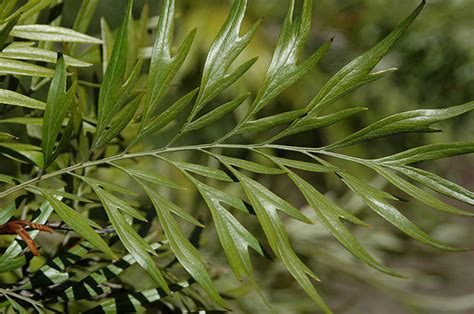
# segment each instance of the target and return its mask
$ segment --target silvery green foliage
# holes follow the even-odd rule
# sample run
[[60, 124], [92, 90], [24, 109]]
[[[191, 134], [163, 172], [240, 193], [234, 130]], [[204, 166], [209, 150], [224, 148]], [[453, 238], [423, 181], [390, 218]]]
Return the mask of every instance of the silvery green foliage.
[[[86, 299], [97, 301], [89, 311], [138, 310], [171, 294], [195, 301], [193, 309], [227, 309], [228, 305], [217, 289], [211, 267], [199, 248], [200, 243], [182, 231], [191, 227], [204, 233], [213, 228], [234, 275], [259, 291], [250, 250], [262, 256], [273, 255], [324, 313], [331, 312], [311, 281], [318, 278], [293, 249], [285, 224], [286, 216], [306, 224], [314, 223], [296, 207], [258, 180], [266, 175], [276, 180], [286, 177], [314, 211], [319, 223], [356, 258], [374, 269], [393, 276], [402, 275], [374, 258], [353, 235], [347, 222], [364, 227], [369, 225], [317, 189], [302, 173], [309, 172], [336, 176], [369, 208], [402, 232], [422, 243], [448, 251], [461, 250], [429, 236], [397, 209], [399, 199], [359, 178], [344, 166], [349, 162], [364, 166], [377, 173], [398, 189], [430, 207], [456, 215], [473, 216], [474, 212], [460, 209], [441, 200], [436, 193], [474, 206], [474, 192], [414, 165], [419, 162], [472, 153], [474, 142], [459, 142], [418, 146], [392, 155], [374, 159], [364, 159], [342, 153], [338, 149], [399, 133], [430, 132], [433, 123], [458, 116], [474, 109], [474, 102], [438, 109], [420, 109], [394, 114], [324, 147], [301, 147], [278, 144], [277, 140], [335, 124], [368, 109], [358, 107], [326, 112], [336, 100], [361, 86], [382, 78], [394, 69], [373, 72], [374, 68], [415, 19], [424, 6], [423, 2], [388, 35], [369, 50], [349, 63], [328, 80], [310, 102], [299, 109], [268, 116], [256, 116], [285, 90], [307, 74], [329, 50], [331, 38], [305, 59], [303, 52], [311, 27], [311, 0], [304, 0], [299, 10], [291, 0], [270, 65], [257, 95], [246, 93], [223, 103], [217, 103], [217, 96], [240, 79], [255, 62], [256, 58], [237, 64], [236, 60], [252, 39], [260, 24], [260, 19], [245, 31], [241, 29], [247, 4], [247, 0], [236, 0], [210, 48], [202, 70], [202, 80], [189, 87], [187, 93], [170, 103], [173, 82], [191, 50], [196, 30], [192, 30], [179, 44], [173, 40], [175, 1], [165, 0], [158, 18], [152, 47], [147, 42], [148, 7], [144, 8], [138, 21], [132, 18], [133, 2], [129, 0], [120, 27], [113, 33], [105, 20], [101, 20], [101, 39], [85, 34], [99, 1], [83, 1], [72, 29], [60, 27], [58, 17], [47, 24], [36, 24], [34, 16], [43, 10], [54, 8], [57, 1], [30, 1], [15, 10], [15, 0], [1, 3], [0, 74], [10, 80], [28, 77], [30, 86], [26, 89], [1, 87], [0, 102], [9, 106], [23, 107], [25, 115], [1, 119], [0, 123], [14, 123], [32, 128], [41, 126], [41, 134], [29, 133], [30, 140], [18, 141], [16, 134], [0, 132], [0, 146], [7, 157], [29, 166], [29, 172], [17, 176], [0, 175], [2, 181], [0, 222], [5, 223], [23, 206], [25, 214], [39, 224], [58, 219], [83, 239], [66, 253], [53, 258], [35, 274], [23, 273], [23, 280], [14, 286], [36, 296], [32, 298], [1, 289], [6, 301], [1, 305], [21, 311], [26, 303], [41, 309], [48, 305]], [[156, 288], [125, 293], [121, 303], [106, 294], [114, 288], [105, 284], [132, 264], [138, 264], [155, 283]], [[232, 114], [238, 108], [245, 113], [228, 132], [222, 134], [211, 143], [192, 143], [192, 136]], [[0, 272], [10, 272], [26, 265], [32, 256], [22, 255], [21, 241], [15, 240], [0, 258]], [[89, 271], [82, 279], [71, 279], [76, 264], [94, 250], [106, 264], [102, 270]], [[184, 195], [195, 191], [211, 218], [203, 224], [195, 210], [175, 202], [169, 195]], [[97, 83], [80, 79], [79, 68], [92, 69], [93, 63], [102, 64], [103, 70]], [[175, 133], [160, 147], [147, 148], [144, 139], [158, 137], [171, 130]], [[269, 133], [267, 140], [257, 143], [244, 142], [240, 134]], [[136, 167], [138, 160], [151, 159], [161, 173]], [[204, 296], [185, 292], [198, 284], [214, 303], [208, 304]], [[48, 85], [47, 99], [36, 99], [32, 91]], [[181, 281], [172, 273], [174, 264], [190, 276]], [[106, 223], [95, 219], [91, 213], [99, 208], [106, 216]], [[137, 226], [157, 224], [153, 231], [145, 235]], [[257, 233], [245, 224], [250, 220], [256, 222], [264, 233]], [[40, 287], [49, 291], [64, 287], [55, 298], [40, 291]], [[253, 161], [237, 157], [236, 151], [251, 153]], [[113, 171], [114, 181], [104, 178], [102, 170]], [[293, 152], [294, 159], [277, 157], [282, 152]], [[176, 259], [169, 265], [160, 261], [167, 255]], [[53, 42], [60, 42], [65, 49], [59, 54]], [[95, 88], [97, 98], [86, 96]], [[156, 213], [148, 215], [152, 206]]]

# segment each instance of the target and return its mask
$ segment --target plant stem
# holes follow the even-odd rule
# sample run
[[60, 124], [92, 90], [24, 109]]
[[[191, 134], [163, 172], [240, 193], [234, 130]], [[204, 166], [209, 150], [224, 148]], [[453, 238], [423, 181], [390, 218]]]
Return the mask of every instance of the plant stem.
[[224, 148], [244, 149], [248, 150], [250, 149], [267, 148], [292, 151], [301, 152], [313, 152], [327, 155], [360, 163], [363, 162], [367, 163], [367, 160], [348, 156], [327, 151], [322, 148], [317, 148], [269, 144], [256, 144], [252, 145], [240, 144], [216, 144], [213, 143], [209, 144], [195, 145], [175, 147], [166, 147], [153, 150], [126, 154], [120, 153], [116, 155], [101, 159], [85, 162], [78, 163], [74, 165], [48, 173], [36, 177], [12, 187], [0, 193], [0, 199], [13, 193], [21, 190], [29, 186], [48, 179], [54, 177], [81, 169], [121, 160], [129, 159], [133, 158], [150, 157], [161, 154], [180, 151], [199, 150], [215, 148]]

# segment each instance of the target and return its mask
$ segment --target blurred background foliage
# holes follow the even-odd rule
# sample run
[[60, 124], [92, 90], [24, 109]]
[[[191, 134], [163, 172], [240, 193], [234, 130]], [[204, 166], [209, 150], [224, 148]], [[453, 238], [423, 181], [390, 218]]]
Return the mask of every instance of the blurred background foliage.
[[[473, 268], [474, 252], [448, 253], [424, 246], [403, 236], [380, 218], [370, 215], [361, 202], [345, 189], [337, 179], [319, 175], [311, 180], [324, 193], [374, 226], [370, 229], [353, 227], [353, 232], [368, 250], [389, 266], [402, 271], [410, 279], [396, 279], [373, 271], [355, 260], [319, 225], [305, 225], [293, 220], [286, 221], [293, 245], [302, 258], [322, 279], [319, 290], [336, 313], [472, 313], [474, 306], [474, 275]], [[363, 87], [339, 100], [334, 109], [364, 106], [369, 110], [332, 127], [291, 137], [291, 144], [318, 146], [333, 142], [381, 118], [394, 113], [421, 108], [442, 108], [474, 100], [474, 0], [432, 0], [403, 37], [379, 65], [380, 69], [397, 66], [397, 71], [381, 80]], [[347, 63], [368, 49], [385, 35], [417, 5], [419, 1], [359, 0], [316, 0], [313, 9], [313, 24], [307, 48], [308, 54], [329, 38], [335, 37], [333, 45], [314, 70], [286, 91], [260, 114], [267, 115], [304, 107], [329, 77]], [[204, 0], [179, 0], [176, 9], [175, 42], [179, 43], [192, 28], [199, 27], [190, 55], [173, 86], [175, 99], [199, 85], [200, 76], [207, 52], [230, 7], [230, 1]], [[216, 105], [249, 91], [256, 95], [269, 63], [289, 1], [251, 0], [243, 26], [244, 30], [260, 17], [265, 19], [248, 48], [242, 53], [240, 62], [258, 55], [258, 61], [242, 79], [216, 99]], [[437, 125], [444, 133], [410, 134], [370, 142], [346, 149], [361, 157], [376, 157], [404, 150], [421, 143], [434, 143], [472, 139], [474, 132], [473, 113]], [[281, 313], [314, 313], [314, 305], [279, 263], [273, 264], [254, 256], [257, 278], [273, 306]], [[472, 219], [449, 216], [439, 212], [435, 214], [420, 203], [409, 201], [402, 208], [407, 216], [414, 219], [428, 233], [462, 247], [474, 247], [474, 231]], [[214, 234], [207, 233], [203, 247], [205, 253], [221, 275], [219, 287], [228, 297], [237, 297], [232, 303], [232, 310], [251, 313], [261, 313], [268, 310], [251, 289], [241, 288], [227, 269], [218, 270], [226, 264]], [[472, 155], [429, 163], [424, 167], [470, 189], [474, 189], [474, 161]], [[119, 26], [126, 1], [101, 0], [88, 32], [96, 37], [100, 32], [99, 17], [104, 17], [114, 31]], [[290, 182], [261, 179], [279, 195], [289, 195], [289, 201], [296, 205], [305, 206], [301, 196], [289, 192]], [[81, 1], [64, 0], [62, 27], [71, 27]], [[145, 4], [149, 7], [150, 16], [156, 16], [161, 2], [135, 0], [133, 14], [138, 19]], [[193, 141], [211, 141], [229, 127], [224, 118], [222, 124], [209, 129]], [[197, 195], [190, 192], [187, 199], [178, 200], [197, 215], [205, 215], [204, 206], [196, 206]], [[384, 187], [386, 182], [364, 168], [354, 168], [354, 173], [371, 181], [373, 185]], [[137, 284], [134, 271], [124, 273], [123, 280], [132, 286]], [[148, 46], [152, 43], [154, 24], [149, 30]], [[147, 169], [150, 165], [144, 159], [138, 168]], [[388, 190], [403, 198], [399, 191], [387, 186]], [[310, 209], [304, 213], [318, 221]], [[104, 172], [104, 180], [115, 174]]]

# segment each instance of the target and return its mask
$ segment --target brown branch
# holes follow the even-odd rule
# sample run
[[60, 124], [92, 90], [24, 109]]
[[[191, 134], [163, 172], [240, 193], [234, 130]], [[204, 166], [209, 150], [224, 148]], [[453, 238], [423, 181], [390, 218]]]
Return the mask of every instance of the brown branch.
[[48, 226], [41, 224], [36, 224], [29, 221], [23, 220], [17, 220], [15, 221], [11, 221], [4, 224], [0, 224], [0, 234], [16, 234], [20, 236], [24, 240], [28, 247], [35, 256], [39, 256], [39, 252], [34, 241], [28, 233], [24, 228], [25, 225], [32, 229], [47, 232], [52, 233], [53, 229]]

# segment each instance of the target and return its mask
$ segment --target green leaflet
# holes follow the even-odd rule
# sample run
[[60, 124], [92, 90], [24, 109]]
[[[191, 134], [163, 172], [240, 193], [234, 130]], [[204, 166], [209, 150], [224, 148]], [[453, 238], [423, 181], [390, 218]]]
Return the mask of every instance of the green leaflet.
[[239, 34], [247, 3], [247, 0], [235, 0], [233, 5], [224, 23], [210, 48], [204, 67], [201, 83], [198, 96], [195, 105], [192, 110], [190, 120], [208, 103], [222, 91], [226, 88], [231, 85], [247, 71], [256, 60], [255, 58], [247, 61], [240, 65], [233, 72], [228, 73], [229, 68], [245, 47], [247, 46], [254, 35], [260, 23], [260, 20], [253, 24], [246, 33], [241, 36]]
[[16, 92], [10, 91], [11, 90], [0, 89], [0, 103], [29, 108], [34, 109], [38, 109], [43, 110], [46, 108], [46, 104], [33, 98], [25, 96]]
[[0, 132], [0, 142], [14, 140], [19, 138], [9, 133], [4, 132]]
[[306, 131], [312, 130], [329, 126], [345, 119], [353, 115], [368, 110], [364, 107], [357, 107], [343, 110], [330, 114], [322, 116], [306, 116], [299, 119], [295, 121], [292, 125], [282, 132], [273, 138], [272, 137], [272, 141], [290, 135]]
[[0, 142], [0, 147], [6, 148], [12, 151], [18, 155], [13, 154], [7, 151], [5, 154], [6, 156], [18, 161], [23, 162], [32, 161], [35, 165], [42, 168], [44, 164], [43, 159], [43, 154], [40, 152], [41, 148], [33, 145], [20, 143], [12, 143]]
[[[92, 203], [92, 201], [86, 198], [70, 193], [59, 190], [47, 189], [43, 189], [52, 194], [60, 196], [66, 199], [69, 199], [87, 203]], [[42, 195], [41, 192], [34, 188], [26, 188], [26, 190], [33, 193]]]
[[262, 85], [256, 98], [250, 107], [249, 116], [253, 116], [261, 110], [271, 100], [302, 77], [313, 68], [316, 63], [320, 60], [330, 46], [331, 40], [325, 43], [305, 61], [298, 63], [307, 40], [311, 25], [311, 15], [312, 1], [308, 0], [304, 0], [300, 14], [293, 21], [293, 13], [295, 1], [292, 0], [279, 37], [272, 60], [267, 72], [265, 80]]
[[474, 192], [470, 191], [465, 188], [432, 173], [424, 170], [408, 166], [391, 166], [392, 169], [396, 170], [401, 173], [413, 180], [418, 182], [433, 190], [446, 196], [453, 198], [470, 205], [474, 205]]
[[182, 208], [170, 201], [160, 195], [156, 193], [153, 195], [163, 204], [168, 208], [168, 210], [172, 212], [176, 215], [188, 222], [202, 228], [205, 227], [205, 226], [192, 216], [182, 209]]
[[369, 72], [378, 64], [381, 59], [412, 23], [423, 8], [424, 1], [418, 7], [387, 36], [368, 51], [351, 62], [344, 67], [338, 72], [327, 82], [316, 96], [307, 107], [308, 111], [308, 116], [315, 116], [328, 107], [337, 99], [358, 87], [366, 83], [373, 81], [373, 75], [376, 79], [384, 76], [386, 72], [372, 73]]
[[429, 160], [439, 159], [464, 154], [469, 154], [474, 152], [474, 142], [450, 142], [452, 143], [432, 144], [426, 145], [414, 148], [389, 156], [372, 160], [379, 164], [381, 163], [385, 165], [404, 165]]
[[100, 138], [107, 127], [121, 108], [123, 103], [129, 96], [132, 88], [139, 75], [142, 64], [139, 60], [133, 68], [128, 78], [125, 78], [127, 70], [128, 41], [130, 29], [131, 13], [133, 0], [129, 0], [124, 14], [124, 18], [116, 36], [115, 41], [99, 92], [97, 130], [95, 135], [93, 149], [98, 148], [96, 141]]
[[[165, 198], [158, 194], [153, 195], [160, 200], [163, 204], [165, 204], [168, 209], [181, 218], [190, 223], [200, 227], [205, 227], [199, 221], [182, 209], [177, 205]], [[137, 172], [133, 170], [131, 171], [125, 168], [119, 167], [122, 170], [128, 174], [143, 186], [144, 182], [139, 179], [145, 177], [147, 181], [157, 183], [156, 178], [148, 175], [146, 176], [139, 172], [138, 171], [139, 175], [136, 175]], [[163, 181], [158, 181], [160, 185]], [[172, 182], [174, 181], [169, 180]]]
[[243, 103], [247, 99], [250, 94], [246, 94], [224, 104], [219, 106], [210, 112], [204, 115], [187, 125], [183, 128], [182, 133], [188, 133], [188, 132], [202, 128], [212, 124], [220, 119], [227, 114], [231, 112]]
[[196, 180], [191, 177], [193, 182], [201, 194], [209, 208], [222, 246], [232, 269], [237, 278], [241, 281], [243, 275], [247, 276], [252, 283], [255, 283], [252, 266], [248, 250], [248, 247], [251, 247], [263, 256], [263, 251], [257, 239], [221, 204], [221, 200], [215, 195], [213, 189], [206, 185]]
[[269, 200], [266, 192], [254, 186], [250, 180], [236, 171], [232, 171], [236, 177], [238, 177], [245, 192], [251, 203], [255, 209], [259, 222], [264, 232], [275, 255], [284, 263], [288, 270], [297, 281], [303, 289], [325, 313], [332, 313], [332, 312], [316, 291], [308, 277], [308, 275], [318, 280], [311, 270], [300, 260], [292, 248], [283, 223], [279, 217], [277, 211], [277, 207]]
[[[173, 42], [174, 0], [163, 0], [160, 16], [148, 19], [148, 7], [144, 5], [139, 22], [132, 19], [133, 2], [129, 0], [122, 24], [116, 33], [111, 32], [105, 20], [101, 20], [101, 40], [85, 35], [99, 0], [83, 1], [74, 22], [73, 31], [59, 27], [62, 17], [54, 15], [61, 10], [62, 1], [32, 0], [23, 5], [11, 0], [0, 3], [0, 50], [0, 74], [8, 73], [2, 87], [15, 87], [12, 91], [0, 89], [0, 103], [25, 108], [4, 108], [20, 116], [7, 115], [0, 123], [20, 123], [13, 127], [27, 130], [0, 132], [0, 153], [22, 164], [21, 177], [0, 174], [0, 181], [8, 184], [0, 194], [9, 205], [0, 212], [0, 224], [19, 212], [9, 200], [17, 194], [28, 192], [39, 193], [32, 187], [37, 185], [55, 207], [60, 218], [89, 237], [101, 232], [116, 234], [129, 253], [119, 261], [111, 262], [99, 252], [98, 262], [107, 266], [84, 276], [86, 268], [70, 267], [91, 247], [74, 247], [43, 267], [36, 275], [18, 271], [32, 254], [21, 256], [23, 242], [15, 240], [0, 259], [0, 272], [14, 271], [22, 277], [13, 288], [25, 289], [48, 304], [74, 302], [73, 307], [102, 301], [90, 312], [146, 311], [147, 305], [193, 284], [193, 279], [177, 285], [170, 265], [183, 266], [215, 301], [225, 307], [202, 255], [184, 235], [176, 215], [188, 222], [203, 227], [199, 220], [166, 198], [162, 188], [184, 189], [180, 184], [165, 176], [170, 164], [178, 168], [195, 186], [209, 209], [221, 246], [236, 277], [248, 281], [240, 291], [256, 286], [249, 246], [263, 256], [263, 250], [257, 239], [240, 220], [240, 215], [255, 220], [249, 213], [254, 214], [271, 248], [304, 290], [327, 314], [330, 310], [315, 290], [310, 277], [317, 278], [293, 249], [280, 211], [308, 224], [312, 222], [292, 205], [266, 187], [245, 171], [267, 175], [284, 174], [292, 180], [315, 211], [319, 221], [349, 252], [369, 266], [393, 275], [392, 271], [382, 265], [368, 253], [351, 233], [342, 219], [365, 226], [364, 222], [339, 206], [290, 169], [314, 172], [317, 177], [322, 173], [336, 173], [365, 204], [403, 232], [423, 243], [453, 251], [458, 249], [431, 238], [399, 212], [392, 204], [398, 198], [346, 173], [345, 162], [354, 162], [372, 168], [394, 185], [421, 202], [451, 213], [472, 215], [439, 200], [412, 182], [417, 182], [441, 194], [474, 205], [474, 193], [434, 174], [407, 165], [412, 163], [474, 152], [474, 143], [454, 143], [427, 145], [382, 158], [369, 160], [333, 152], [333, 149], [400, 132], [431, 131], [430, 124], [473, 110], [474, 102], [444, 109], [411, 111], [389, 116], [327, 147], [297, 147], [292, 143], [281, 145], [268, 144], [286, 136], [331, 125], [367, 109], [356, 107], [321, 115], [331, 104], [350, 91], [383, 77], [395, 69], [370, 73], [421, 10], [422, 4], [388, 36], [365, 54], [350, 63], [329, 80], [306, 108], [255, 118], [275, 97], [310, 71], [331, 45], [329, 40], [304, 60], [300, 60], [310, 31], [312, 0], [303, 0], [299, 15], [293, 17], [295, 1], [291, 2], [272, 60], [261, 88], [237, 127], [212, 144], [199, 142], [203, 137], [190, 137], [187, 145], [171, 145], [180, 135], [212, 125], [244, 103], [248, 94], [222, 104], [215, 99], [252, 66], [256, 58], [233, 64], [254, 35], [260, 20], [240, 36], [247, 0], [236, 0], [222, 28], [213, 43], [204, 66], [201, 85], [174, 102], [167, 102], [175, 96], [170, 89], [190, 50], [196, 30], [191, 30], [181, 44]], [[144, 208], [131, 206], [119, 193], [132, 194], [140, 205], [145, 204], [141, 196], [134, 193], [136, 185], [119, 186], [107, 176], [106, 167], [118, 167], [142, 185], [155, 206], [162, 229], [153, 227], [149, 234], [135, 232], [134, 218], [146, 222]], [[126, 293], [118, 293], [116, 287], [105, 283], [136, 262], [145, 270], [161, 288], [135, 292], [125, 286]], [[138, 146], [129, 154], [128, 149], [141, 137], [162, 131], [191, 110], [185, 124], [176, 125], [177, 136], [162, 146], [142, 150]], [[78, 206], [95, 209], [99, 203], [85, 204], [93, 193], [100, 200], [113, 227], [90, 233], [91, 227], [101, 227], [72, 210]], [[155, 230], [165, 234], [177, 259], [161, 269], [161, 252], [147, 242]], [[73, 88], [66, 93], [66, 65], [89, 66], [81, 59], [97, 65], [101, 61], [105, 75], [73, 68], [69, 81], [79, 85], [77, 95]], [[138, 162], [150, 156], [165, 160], [168, 164], [159, 163], [153, 172], [123, 168], [115, 164]], [[281, 131], [265, 142], [255, 144], [246, 136], [233, 143], [221, 144], [232, 135], [268, 131]], [[159, 302], [176, 301], [178, 307], [193, 308], [188, 298], [200, 307], [199, 287]], [[7, 300], [0, 301], [0, 308], [24, 311], [29, 298], [8, 294], [7, 288], [0, 291]], [[280, 168], [228, 156], [242, 156], [244, 151], [264, 155]], [[227, 169], [200, 165], [197, 157], [205, 154], [215, 156]], [[28, 194], [28, 198], [17, 199], [29, 217], [38, 196]], [[67, 41], [59, 45], [73, 57], [64, 56], [57, 59], [50, 41]], [[15, 59], [57, 63], [57, 72]], [[41, 208], [39, 222], [46, 222], [53, 209], [46, 200]], [[50, 76], [54, 76], [47, 105], [30, 97], [43, 97]], [[80, 99], [69, 115], [68, 102], [60, 100], [65, 94]], [[303, 161], [271, 156], [304, 154], [316, 160]], [[343, 160], [341, 169], [311, 154], [320, 154], [327, 158]], [[153, 48], [145, 47], [152, 38], [146, 31], [149, 24], [157, 30]], [[16, 33], [42, 42], [15, 42]], [[37, 145], [39, 126], [43, 127], [43, 151]], [[30, 25], [45, 14], [50, 25]], [[63, 288], [61, 296], [49, 299], [48, 292], [55, 292]], [[150, 60], [143, 63], [136, 58], [141, 52]], [[66, 186], [70, 193], [54, 190], [54, 186]], [[172, 190], [173, 195], [179, 197], [187, 191]], [[13, 142], [13, 134], [21, 138], [22, 143]], [[140, 231], [150, 226], [140, 221]], [[96, 268], [95, 257], [87, 269]], [[44, 118], [37, 118], [40, 111], [45, 109]], [[131, 140], [131, 144], [123, 151], [124, 143]], [[230, 206], [242, 212], [235, 215]], [[4, 48], [13, 37], [14, 44]], [[75, 179], [81, 175], [86, 184]], [[70, 153], [60, 155], [67, 147]], [[71, 278], [77, 269], [79, 277]], [[136, 139], [129, 134], [136, 130]], [[97, 105], [98, 117], [93, 117]]]
[[85, 217], [76, 211], [59, 200], [52, 194], [46, 190], [37, 188], [44, 196], [54, 209], [55, 212], [59, 215], [62, 220], [70, 226], [73, 230], [86, 239], [93, 245], [105, 253], [113, 258], [116, 258], [114, 253], [109, 247], [106, 243], [89, 225], [89, 220]]
[[316, 172], [329, 172], [329, 173], [338, 171], [340, 169], [334, 166], [330, 165], [324, 165], [315, 163], [296, 160], [278, 157], [274, 157], [269, 155], [264, 155], [266, 156], [272, 160], [276, 162], [292, 168], [294, 168], [307, 171]]
[[143, 184], [142, 186], [155, 207], [158, 216], [166, 236], [170, 244], [172, 250], [181, 264], [186, 270], [201, 286], [206, 292], [216, 303], [225, 308], [226, 308], [226, 304], [217, 291], [205, 268], [205, 261], [199, 252], [181, 232], [178, 225], [171, 215], [170, 213], [171, 209], [167, 203], [151, 189], [146, 185]]
[[292, 172], [290, 172], [289, 176], [297, 186], [316, 213], [320, 221], [324, 226], [339, 242], [345, 246], [350, 253], [368, 265], [380, 271], [393, 276], [400, 276], [388, 268], [382, 265], [371, 256], [352, 235], [340, 220], [341, 213], [351, 220], [355, 219], [356, 223], [362, 222], [348, 212], [345, 211], [325, 197], [314, 188], [307, 182]]
[[177, 168], [181, 169], [206, 177], [222, 181], [230, 182], [234, 182], [233, 181], [224, 171], [197, 164], [182, 162], [171, 161], [171, 163], [177, 167]]
[[145, 128], [142, 133], [142, 135], [147, 135], [152, 134], [160, 130], [166, 126], [177, 117], [177, 115], [181, 113], [184, 108], [189, 105], [191, 101], [197, 93], [198, 89], [196, 88], [182, 97], [152, 120]]
[[6, 294], [4, 294], [5, 297], [12, 306], [13, 308], [14, 309], [20, 313], [27, 313], [27, 309], [22, 306], [18, 303], [11, 297]]
[[130, 254], [133, 256], [136, 261], [160, 287], [169, 293], [170, 291], [168, 285], [155, 262], [149, 254], [149, 253], [156, 254], [149, 244], [139, 235], [136, 232], [119, 210], [116, 204], [107, 201], [107, 197], [103, 192], [103, 190], [97, 188], [97, 186], [92, 185], [92, 187], [99, 198], [100, 199], [112, 225], [116, 231], [122, 243]]
[[137, 170], [128, 168], [120, 167], [114, 164], [117, 167], [132, 177], [136, 179], [140, 179], [145, 180], [149, 182], [168, 187], [176, 189], [185, 189], [185, 188], [174, 181], [166, 177], [153, 172]]
[[1, 209], [0, 212], [0, 224], [4, 224], [9, 221], [9, 220], [13, 214], [13, 212], [17, 209], [15, 203], [13, 202], [9, 204], [6, 207]]
[[461, 115], [474, 109], [474, 101], [465, 104], [451, 107], [444, 109], [425, 109], [409, 111], [393, 115], [374, 123], [359, 131], [354, 133], [343, 139], [329, 146], [332, 148], [347, 146], [356, 144], [360, 142], [393, 134], [408, 132], [429, 132], [438, 131], [428, 127], [433, 123]]
[[422, 243], [448, 251], [462, 251], [461, 249], [445, 244], [432, 238], [420, 229], [413, 223], [403, 215], [399, 211], [380, 196], [373, 192], [373, 187], [367, 184], [362, 185], [355, 182], [352, 176], [345, 172], [339, 172], [343, 180], [353, 192], [357, 194], [364, 202], [370, 208], [404, 233]]
[[141, 96], [138, 96], [126, 104], [124, 106], [117, 114], [114, 120], [112, 120], [110, 127], [98, 136], [95, 145], [96, 147], [100, 147], [108, 143], [124, 129], [128, 126], [139, 106], [141, 101]]
[[389, 170], [385, 169], [385, 168], [373, 165], [371, 168], [378, 172], [378, 173], [384, 177], [391, 183], [409, 195], [426, 204], [439, 210], [447, 212], [453, 214], [470, 216], [474, 216], [474, 212], [470, 212], [459, 209], [440, 200], [434, 197], [434, 196], [420, 188], [406, 181]]
[[293, 206], [275, 194], [263, 185], [252, 179], [232, 169], [234, 175], [237, 173], [236, 177], [238, 177], [239, 181], [247, 187], [259, 192], [259, 198], [273, 208], [277, 209], [294, 218], [300, 221], [305, 223], [312, 224], [313, 222]]
[[235, 134], [245, 133], [249, 133], [262, 132], [275, 127], [288, 123], [293, 122], [297, 118], [301, 116], [305, 113], [305, 109], [298, 109], [266, 117], [259, 119], [246, 122]]
[[[27, 2], [21, 6], [13, 13], [8, 16], [5, 20], [17, 19], [22, 25], [26, 20], [30, 20], [43, 9], [51, 4], [52, 0], [43, 0], [45, 1], [37, 0], [32, 0]], [[12, 1], [7, 1], [5, 2], [10, 3], [13, 5], [9, 8], [12, 9], [16, 5], [17, 0]]]
[[131, 206], [125, 201], [117, 197], [112, 194], [105, 191], [92, 181], [91, 182], [88, 178], [84, 178], [84, 181], [90, 185], [99, 197], [102, 203], [107, 203], [108, 206], [119, 209], [125, 213], [141, 221], [147, 222], [147, 219], [137, 210]]
[[93, 185], [97, 185], [111, 190], [117, 192], [129, 195], [137, 195], [137, 194], [129, 189], [123, 187], [114, 183], [105, 181], [98, 179], [90, 177], [78, 177], [80, 178], [85, 181], [86, 181], [86, 183], [92, 186]]
[[[219, 202], [223, 203], [241, 211], [246, 213], [250, 213], [249, 212], [245, 204], [242, 200], [242, 199], [238, 197], [228, 193], [212, 187], [208, 185], [205, 185], [205, 192], [211, 195], [213, 199]], [[195, 179], [191, 177], [194, 183], [195, 182], [199, 182]], [[200, 184], [201, 187], [203, 184], [201, 181]]]
[[[55, 52], [44, 49], [34, 47], [18, 45], [11, 45], [3, 49], [0, 53], [0, 57], [10, 59], [26, 60], [46, 62], [51, 63], [56, 63], [57, 59], [57, 53]], [[79, 60], [66, 55], [64, 55], [64, 58], [66, 65], [76, 67], [88, 67], [93, 64]]]
[[25, 39], [41, 41], [70, 42], [84, 43], [93, 44], [101, 44], [102, 40], [83, 34], [67, 28], [56, 26], [37, 24], [39, 25], [18, 25], [14, 26], [10, 33], [11, 36], [13, 36]]
[[287, 172], [279, 168], [270, 167], [268, 166], [253, 162], [237, 158], [230, 157], [221, 155], [217, 155], [216, 158], [225, 163], [240, 168], [253, 172], [263, 174], [281, 174]]
[[48, 68], [21, 61], [14, 60], [2, 58], [0, 58], [0, 75], [7, 75], [7, 74], [28, 76], [39, 77], [53, 77], [54, 71]]
[[141, 127], [139, 134], [140, 137], [146, 128], [150, 128], [149, 123], [155, 110], [158, 108], [163, 97], [168, 90], [173, 79], [182, 65], [189, 51], [197, 29], [192, 30], [186, 37], [174, 56], [171, 56], [171, 49], [173, 42], [174, 10], [174, 0], [167, 0], [163, 3], [160, 16], [166, 18], [160, 18], [156, 27], [157, 32], [151, 56], [151, 61], [149, 70], [149, 74], [145, 98], [144, 110]]
[[14, 185], [16, 181], [20, 181], [14, 177], [7, 175], [0, 174], [0, 182], [1, 182]]
[[105, 75], [105, 73], [112, 53], [114, 42], [113, 36], [111, 31], [106, 20], [102, 17], [100, 20], [101, 32], [101, 36], [103, 40], [102, 49], [102, 70]]
[[75, 89], [75, 84], [66, 92], [66, 70], [63, 55], [59, 53], [55, 74], [51, 82], [45, 111], [43, 119], [42, 138], [42, 146], [44, 158], [44, 168], [46, 169], [54, 160], [53, 156], [54, 145], [61, 128], [64, 119], [74, 99]]

